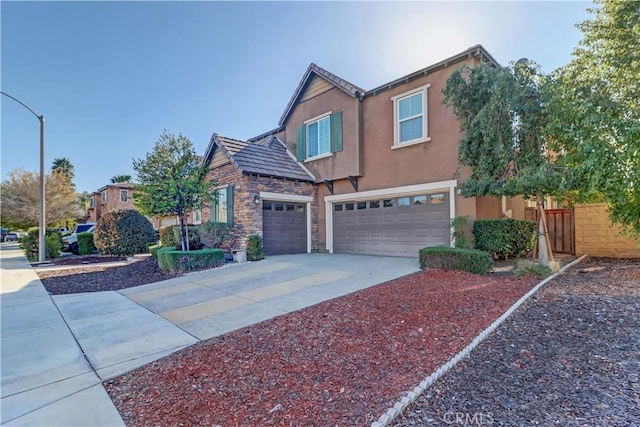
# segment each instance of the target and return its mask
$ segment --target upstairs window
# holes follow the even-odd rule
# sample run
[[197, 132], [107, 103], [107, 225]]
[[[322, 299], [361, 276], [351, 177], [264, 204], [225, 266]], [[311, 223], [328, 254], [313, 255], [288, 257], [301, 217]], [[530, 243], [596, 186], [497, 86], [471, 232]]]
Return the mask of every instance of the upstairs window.
[[315, 117], [304, 122], [304, 124], [297, 129], [296, 146], [296, 157], [298, 161], [310, 161], [330, 156], [336, 152], [342, 151], [342, 112], [333, 113], [328, 112], [320, 116]]
[[330, 116], [326, 116], [322, 118], [306, 124], [307, 153], [309, 158], [330, 153]]
[[120, 198], [121, 202], [126, 203], [128, 200], [128, 191], [126, 190], [120, 190]]
[[397, 148], [408, 145], [429, 141], [427, 122], [427, 90], [430, 85], [426, 85], [419, 88], [396, 96], [392, 98], [394, 105], [394, 144], [393, 148]]
[[100, 194], [102, 194], [102, 200], [103, 204], [106, 203], [107, 203], [108, 199], [108, 195], [107, 191], [104, 191]]
[[94, 209], [95, 207], [95, 196], [92, 196], [89, 201], [89, 209]]

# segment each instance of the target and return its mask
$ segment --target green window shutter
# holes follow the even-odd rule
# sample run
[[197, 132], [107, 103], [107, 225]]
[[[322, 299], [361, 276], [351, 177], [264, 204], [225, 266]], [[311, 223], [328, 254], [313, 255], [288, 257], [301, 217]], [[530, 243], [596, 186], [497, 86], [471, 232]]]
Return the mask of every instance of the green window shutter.
[[211, 201], [210, 216], [210, 220], [214, 222], [218, 222], [218, 203], [219, 193], [216, 189], [215, 191]]
[[303, 125], [297, 128], [296, 149], [296, 156], [298, 161], [304, 161], [306, 158], [306, 126]]
[[330, 133], [331, 153], [342, 151], [343, 147], [342, 136], [342, 112], [338, 112], [331, 115], [330, 120]]
[[227, 188], [227, 224], [231, 226], [232, 226], [234, 222], [233, 219], [233, 198], [234, 186], [230, 184]]

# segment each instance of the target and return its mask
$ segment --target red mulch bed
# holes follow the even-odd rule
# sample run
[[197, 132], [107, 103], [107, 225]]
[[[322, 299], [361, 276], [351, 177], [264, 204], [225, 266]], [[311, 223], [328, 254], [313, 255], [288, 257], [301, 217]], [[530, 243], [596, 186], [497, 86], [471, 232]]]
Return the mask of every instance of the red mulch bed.
[[469, 343], [472, 339], [539, 281], [533, 277], [522, 278], [481, 276], [458, 272], [431, 270], [417, 273], [205, 341], [105, 383], [106, 388], [127, 425], [212, 425], [231, 426], [239, 425], [348, 426], [369, 425], [412, 388]]

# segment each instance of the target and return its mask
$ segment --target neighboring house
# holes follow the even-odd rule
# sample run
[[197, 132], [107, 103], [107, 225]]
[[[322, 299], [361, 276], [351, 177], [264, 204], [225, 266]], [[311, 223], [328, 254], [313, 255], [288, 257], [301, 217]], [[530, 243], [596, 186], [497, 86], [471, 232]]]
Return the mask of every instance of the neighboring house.
[[464, 64], [472, 66], [482, 61], [498, 65], [482, 46], [477, 45], [445, 60], [370, 90], [365, 90], [313, 64], [309, 65], [275, 129], [245, 142], [213, 134], [203, 161], [212, 167], [211, 178], [218, 182], [221, 196], [218, 204], [201, 212], [204, 220], [212, 218], [232, 224], [236, 240], [228, 243], [228, 249], [245, 248], [247, 235], [258, 234], [263, 236], [265, 253], [272, 254], [319, 251], [396, 256], [416, 256], [419, 248], [430, 245], [450, 245], [450, 219], [467, 214], [471, 219], [500, 217], [507, 212], [518, 218], [525, 206], [507, 199], [503, 205], [497, 198], [465, 198], [457, 194], [458, 179], [467, 178], [469, 171], [456, 178], [460, 125], [451, 109], [444, 107], [442, 91], [450, 74]]
[[97, 222], [100, 217], [106, 213], [120, 209], [136, 209], [133, 204], [133, 197], [134, 187], [132, 183], [117, 183], [115, 184], [109, 184], [99, 189], [90, 196], [88, 215], [88, 222]]

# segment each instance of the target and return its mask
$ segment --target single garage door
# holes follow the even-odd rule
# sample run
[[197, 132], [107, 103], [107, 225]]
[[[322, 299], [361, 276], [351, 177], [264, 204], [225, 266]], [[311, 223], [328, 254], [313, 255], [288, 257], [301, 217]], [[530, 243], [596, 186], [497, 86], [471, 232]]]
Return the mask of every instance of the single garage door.
[[265, 254], [270, 255], [302, 253], [307, 253], [307, 221], [306, 204], [271, 201], [263, 201], [263, 246]]
[[449, 192], [443, 193], [427, 194], [374, 200], [337, 203], [333, 205], [333, 244], [335, 253], [346, 253], [391, 256], [416, 257], [419, 249], [426, 246], [441, 245], [450, 245], [449, 205]]

